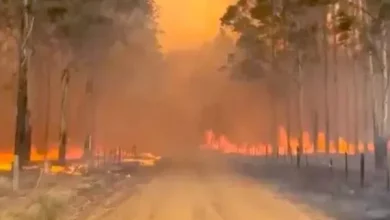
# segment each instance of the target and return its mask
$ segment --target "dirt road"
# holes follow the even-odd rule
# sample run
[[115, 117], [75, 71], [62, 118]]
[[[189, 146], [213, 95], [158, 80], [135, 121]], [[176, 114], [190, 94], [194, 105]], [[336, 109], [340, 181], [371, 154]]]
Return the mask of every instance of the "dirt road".
[[234, 174], [228, 173], [208, 175], [189, 171], [183, 171], [179, 172], [166, 172], [161, 174], [149, 183], [143, 186], [132, 196], [121, 204], [114, 210], [104, 217], [97, 219], [108, 220], [237, 220], [241, 219], [250, 220], [284, 220], [288, 219], [301, 220], [320, 220], [331, 219], [310, 208], [301, 205], [293, 204], [277, 195], [264, 186]]

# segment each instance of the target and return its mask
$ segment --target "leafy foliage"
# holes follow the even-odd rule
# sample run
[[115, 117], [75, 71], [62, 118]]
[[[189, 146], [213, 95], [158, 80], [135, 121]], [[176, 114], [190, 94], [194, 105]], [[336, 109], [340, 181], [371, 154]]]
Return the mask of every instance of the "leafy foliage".
[[386, 1], [382, 1], [382, 3], [379, 10], [378, 14], [378, 18], [381, 20], [390, 20], [390, 2]]
[[[237, 41], [237, 47], [238, 51], [245, 51], [244, 53], [240, 52], [241, 56], [236, 55], [234, 59], [229, 59], [229, 63], [234, 71], [240, 71], [242, 75], [256, 76], [252, 78], [255, 79], [262, 78], [257, 76], [271, 76], [279, 72], [286, 72], [277, 67], [278, 62], [295, 56], [293, 51], [300, 51], [303, 55], [303, 60], [310, 60], [311, 62], [319, 60], [317, 39], [319, 24], [305, 17], [310, 10], [321, 9], [326, 10], [325, 7], [335, 8], [335, 3], [340, 4], [337, 10], [333, 15], [330, 22], [331, 29], [327, 32], [337, 37], [337, 42], [343, 46], [351, 45], [355, 48], [362, 48], [376, 53], [373, 39], [380, 36], [383, 22], [390, 19], [390, 2], [383, 0], [373, 1], [369, 1], [367, 6], [379, 8], [376, 10], [366, 9], [352, 2], [345, 2], [340, 5], [341, 0], [310, 0], [282, 1], [282, 5], [273, 6], [272, 1], [262, 0], [256, 0], [254, 4], [249, 4], [248, 1], [239, 1], [234, 5], [229, 6], [221, 20], [221, 25], [230, 29], [239, 34], [239, 38]], [[371, 18], [369, 24], [363, 23], [360, 17], [356, 17], [361, 13]], [[253, 68], [253, 63], [257, 63], [256, 68]], [[257, 72], [257, 74], [251, 72]]]
[[234, 60], [229, 60], [235, 75], [240, 74], [246, 79], [258, 79], [273, 75], [276, 72], [283, 72], [280, 67], [276, 69], [278, 60], [284, 59], [287, 57], [295, 56], [294, 51], [300, 50], [306, 52], [304, 57], [311, 59], [313, 55], [318, 56], [317, 52], [310, 51], [310, 47], [316, 46], [316, 41], [315, 37], [318, 31], [318, 26], [315, 22], [302, 25], [299, 17], [305, 14], [305, 11], [312, 7], [324, 6], [333, 2], [330, 0], [321, 0], [284, 1], [282, 7], [276, 7], [272, 1], [264, 0], [257, 0], [254, 5], [250, 4], [246, 1], [240, 1], [236, 4], [228, 7], [225, 14], [221, 19], [221, 25], [229, 28], [240, 35], [236, 43], [238, 51], [244, 51], [241, 56], [237, 55]]

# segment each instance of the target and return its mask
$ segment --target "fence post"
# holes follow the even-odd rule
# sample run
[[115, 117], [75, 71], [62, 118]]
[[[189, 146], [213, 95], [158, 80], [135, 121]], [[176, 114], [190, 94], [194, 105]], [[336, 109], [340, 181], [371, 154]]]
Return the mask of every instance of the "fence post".
[[301, 161], [301, 150], [299, 145], [297, 148], [297, 162], [296, 160], [297, 164], [296, 163], [298, 169], [299, 167], [300, 169]]
[[103, 162], [104, 166], [107, 166], [107, 150], [108, 149], [104, 148], [103, 153]]
[[19, 182], [20, 172], [19, 161], [19, 157], [18, 155], [14, 155], [13, 166], [13, 191], [18, 191], [19, 189]]
[[305, 162], [307, 168], [309, 166], [308, 155], [306, 151], [305, 156]]
[[346, 151], [344, 155], [345, 159], [345, 177], [347, 181], [348, 179], [348, 173], [349, 175], [348, 171], [349, 173], [348, 160], [348, 154]]
[[115, 158], [116, 164], [119, 164], [120, 159], [119, 161], [119, 153], [120, 155], [119, 151], [120, 149], [118, 146], [115, 150]]
[[388, 192], [390, 189], [390, 175], [388, 166], [386, 166], [386, 171], [385, 169], [386, 173], [386, 188]]
[[329, 160], [329, 168], [332, 175], [333, 175], [333, 160], [331, 157]]
[[119, 164], [123, 163], [122, 162], [122, 150], [120, 146], [118, 150], [119, 150], [118, 160], [119, 158]]
[[360, 156], [360, 183], [361, 187], [364, 187], [365, 179], [365, 158], [364, 153], [361, 153]]
[[94, 163], [97, 168], [99, 168], [100, 157], [99, 159], [99, 157], [100, 153], [98, 149], [95, 149], [95, 153], [93, 155], [94, 159]]

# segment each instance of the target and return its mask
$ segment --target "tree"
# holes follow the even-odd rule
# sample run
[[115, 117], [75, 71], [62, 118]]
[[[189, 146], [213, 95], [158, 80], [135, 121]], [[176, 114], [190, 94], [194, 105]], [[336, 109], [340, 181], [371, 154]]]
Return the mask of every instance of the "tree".
[[[281, 89], [291, 82], [296, 83], [298, 91], [298, 115], [299, 145], [297, 153], [297, 166], [300, 166], [300, 158], [303, 148], [303, 138], [302, 134], [304, 129], [303, 121], [304, 95], [303, 83], [304, 79], [304, 61], [316, 59], [317, 55], [316, 47], [312, 46], [316, 44], [316, 35], [318, 28], [317, 23], [306, 23], [302, 22], [302, 17], [308, 8], [329, 3], [329, 1], [308, 1], [296, 2], [284, 1], [279, 10], [273, 3], [265, 0], [258, 0], [254, 6], [246, 1], [238, 1], [235, 5], [229, 6], [225, 14], [221, 19], [222, 25], [232, 27], [232, 30], [240, 34], [237, 44], [240, 54], [234, 56], [232, 70], [233, 74], [240, 74], [245, 79], [265, 79], [272, 90], [277, 93], [283, 91], [284, 95], [288, 91]], [[287, 68], [283, 69], [279, 63], [289, 63], [288, 67], [294, 71], [290, 72]]]
[[[70, 59], [68, 61], [63, 72], [68, 78], [82, 68], [89, 69], [88, 65], [94, 65], [93, 63], [107, 58], [109, 49], [116, 43], [120, 42], [126, 45], [131, 44], [128, 35], [135, 29], [139, 28], [133, 23], [129, 22], [129, 18], [138, 10], [145, 14], [149, 19], [145, 19], [144, 23], [148, 22], [154, 19], [155, 8], [152, 0], [144, 2], [134, 0], [130, 1], [119, 0], [113, 1], [101, 0], [99, 1], [71, 1], [67, 2], [59, 1], [51, 1], [44, 7], [47, 16], [41, 17], [43, 33], [47, 33], [49, 38], [53, 37], [59, 39], [65, 49], [64, 53], [69, 55]], [[89, 113], [86, 121], [88, 129], [86, 139], [92, 141], [88, 142], [94, 144], [93, 135], [96, 96], [94, 87], [96, 75], [90, 71], [86, 85], [86, 95], [88, 100], [87, 109]], [[67, 130], [65, 114], [67, 107], [66, 92], [69, 80], [65, 80], [63, 88], [63, 104], [61, 108], [61, 118], [62, 124], [60, 134], [60, 153], [59, 158], [64, 163], [66, 154]], [[137, 23], [136, 25], [146, 25]]]
[[[92, 62], [98, 62], [107, 57], [109, 49], [115, 44], [119, 43], [129, 48], [134, 47], [130, 34], [139, 29], [150, 29], [150, 33], [147, 37], [156, 38], [157, 31], [155, 28], [156, 8], [153, 0], [142, 1], [134, 0], [116, 0], [112, 1], [104, 0], [94, 1], [90, 0], [86, 1], [69, 0], [65, 1], [55, 0], [29, 1], [31, 0], [7, 1], [3, 0], [0, 5], [0, 31], [12, 34], [19, 42], [20, 66], [18, 76], [19, 84], [17, 109], [18, 107], [15, 149], [15, 154], [20, 156], [22, 163], [28, 159], [26, 142], [28, 133], [25, 129], [29, 123], [26, 116], [29, 111], [27, 85], [29, 85], [27, 74], [33, 70], [38, 62], [48, 63], [51, 58], [39, 59], [35, 58], [42, 48], [51, 48], [55, 51], [60, 51], [66, 64], [60, 72], [67, 72], [71, 69], [71, 75], [75, 72], [93, 72], [85, 69]], [[156, 42], [148, 48], [141, 48], [149, 53], [153, 50], [159, 57], [157, 39], [151, 39]], [[60, 134], [61, 143], [66, 143], [66, 125]], [[145, 16], [136, 21], [134, 18], [137, 13]], [[66, 144], [61, 144], [61, 152], [66, 152]], [[66, 111], [66, 104], [61, 111]], [[93, 73], [90, 78], [96, 78]], [[32, 66], [27, 65], [32, 62]], [[31, 60], [32, 56], [36, 59]], [[21, 13], [19, 9], [23, 9]]]

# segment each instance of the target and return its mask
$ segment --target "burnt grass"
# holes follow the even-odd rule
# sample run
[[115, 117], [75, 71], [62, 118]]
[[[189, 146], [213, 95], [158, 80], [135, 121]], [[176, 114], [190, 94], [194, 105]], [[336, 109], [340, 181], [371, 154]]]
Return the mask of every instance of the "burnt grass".
[[247, 158], [235, 159], [235, 168], [238, 173], [268, 186], [296, 204], [301, 204], [321, 210], [329, 216], [339, 220], [390, 220], [390, 193], [388, 189], [385, 174], [381, 174], [375, 173], [371, 167], [366, 167], [365, 172], [364, 185], [361, 184], [360, 170], [352, 161], [348, 168], [348, 172], [346, 175], [344, 164], [344, 158], [341, 156], [332, 158], [337, 165], [331, 169], [323, 160], [308, 157], [306, 162], [306, 158], [302, 158], [300, 169], [296, 164], [296, 158]]
[[[103, 167], [100, 169], [92, 170], [90, 174], [81, 176], [64, 174], [48, 175], [43, 175], [38, 187], [36, 187], [37, 180], [39, 176], [39, 170], [34, 170], [22, 171], [20, 175], [20, 190], [17, 192], [12, 192], [12, 187], [5, 191], [0, 191], [0, 209], [4, 210], [11, 209], [15, 206], [29, 206], [32, 200], [36, 197], [44, 194], [52, 189], [59, 188], [68, 190], [74, 194], [67, 205], [67, 212], [64, 214], [66, 219], [84, 219], [92, 213], [97, 206], [108, 205], [108, 201], [111, 196], [118, 192], [124, 192], [125, 190], [130, 193], [136, 184], [140, 184], [147, 183], [155, 171], [153, 169], [141, 168], [126, 164], [121, 164], [120, 166], [108, 167]], [[0, 177], [11, 180], [11, 174], [5, 171]], [[122, 193], [124, 198], [130, 194]]]

